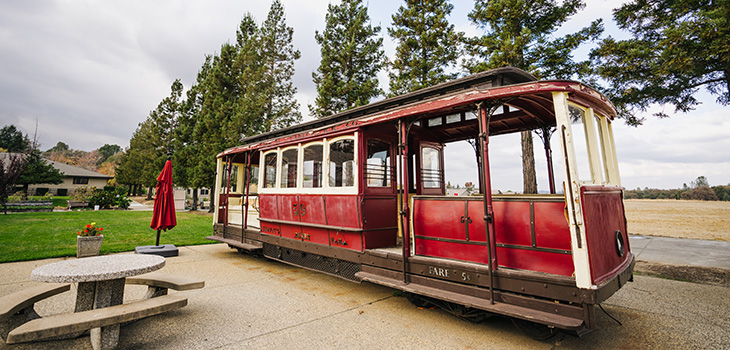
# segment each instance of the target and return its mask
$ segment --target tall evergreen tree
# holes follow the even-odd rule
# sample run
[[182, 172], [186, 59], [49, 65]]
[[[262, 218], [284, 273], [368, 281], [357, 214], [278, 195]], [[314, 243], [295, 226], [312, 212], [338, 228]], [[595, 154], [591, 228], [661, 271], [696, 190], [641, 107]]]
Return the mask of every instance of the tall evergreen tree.
[[381, 30], [380, 26], [371, 27], [367, 7], [363, 5], [362, 0], [345, 0], [339, 5], [328, 5], [328, 12], [326, 16], [326, 25], [323, 33], [315, 31], [315, 39], [321, 47], [321, 62], [317, 71], [312, 73], [313, 80], [317, 88], [318, 95], [314, 105], [309, 106], [311, 113], [317, 117], [323, 117], [369, 103], [370, 99], [384, 93], [378, 86], [377, 73], [383, 68], [385, 61], [385, 54], [382, 48], [383, 39], [376, 37]]
[[388, 28], [389, 35], [398, 42], [395, 59], [391, 66], [393, 70], [390, 74], [390, 95], [397, 95], [413, 91], [453, 79], [458, 75], [454, 73], [447, 73], [448, 69], [456, 64], [460, 54], [460, 41], [463, 34], [455, 31], [453, 24], [449, 24], [447, 18], [454, 7], [446, 0], [406, 0], [405, 6], [401, 6], [393, 17], [392, 27]]
[[[643, 121], [635, 116], [636, 111], [645, 111], [651, 103], [674, 105], [676, 111], [688, 112], [700, 103], [694, 96], [700, 87], [705, 87], [711, 94], [716, 95], [718, 104], [726, 105], [730, 104], [730, 2], [706, 0], [634, 0], [614, 10], [614, 18], [620, 28], [631, 32], [633, 38], [626, 40], [617, 40], [611, 37], [603, 40], [599, 46], [591, 52], [598, 73], [609, 85], [604, 91], [616, 106], [620, 116], [634, 126]], [[666, 113], [660, 112], [656, 116], [667, 117]]]
[[172, 82], [170, 95], [162, 100], [156, 109], [152, 111], [144, 122], [140, 124], [130, 140], [130, 146], [121, 158], [121, 162], [117, 170], [117, 182], [129, 185], [142, 185], [148, 187], [148, 199], [151, 199], [151, 190], [156, 184], [156, 178], [162, 168], [167, 157], [167, 152], [172, 151], [173, 133], [180, 108], [183, 86], [179, 79]]
[[25, 152], [30, 149], [31, 146], [30, 141], [26, 135], [25, 135], [13, 125], [8, 125], [0, 129], [0, 148], [5, 150], [9, 152], [14, 152], [19, 153]]
[[293, 28], [286, 25], [284, 9], [279, 0], [273, 0], [267, 18], [260, 27], [260, 58], [264, 64], [265, 70], [262, 76], [262, 87], [268, 96], [263, 116], [264, 131], [269, 131], [289, 126], [300, 121], [302, 117], [299, 111], [299, 105], [294, 96], [297, 90], [292, 81], [294, 73], [294, 61], [300, 58], [300, 51], [295, 49], [292, 44]]
[[28, 193], [29, 185], [34, 184], [59, 184], [63, 182], [63, 174], [42, 158], [40, 150], [33, 149], [26, 155], [25, 162], [25, 168], [21, 175], [17, 178], [16, 182], [18, 185], [22, 185], [23, 197], [27, 197]]
[[[485, 35], [467, 40], [468, 52], [474, 57], [463, 64], [472, 73], [507, 66], [513, 66], [527, 71], [540, 78], [570, 78], [576, 75], [582, 76], [589, 73], [589, 61], [575, 62], [572, 57], [573, 50], [586, 41], [595, 39], [603, 32], [601, 20], [594, 21], [591, 25], [575, 33], [552, 39], [552, 34], [573, 15], [585, 6], [581, 0], [566, 0], [559, 6], [555, 0], [537, 0], [533, 1], [515, 0], [477, 0], [473, 10], [468, 16], [473, 23], [487, 32]], [[532, 136], [531, 131], [523, 131], [521, 135], [524, 193], [537, 193]]]
[[18, 178], [23, 172], [25, 168], [25, 160], [23, 156], [19, 154], [7, 153], [4, 154], [0, 153], [0, 203], [3, 207], [4, 214], [7, 214], [7, 210], [6, 203], [9, 196], [14, 190], [15, 185]]

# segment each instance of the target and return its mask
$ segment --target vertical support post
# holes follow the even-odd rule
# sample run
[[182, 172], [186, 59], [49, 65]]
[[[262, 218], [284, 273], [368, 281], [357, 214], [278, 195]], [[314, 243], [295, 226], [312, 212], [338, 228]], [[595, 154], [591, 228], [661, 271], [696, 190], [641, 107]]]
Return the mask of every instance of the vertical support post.
[[538, 133], [542, 140], [543, 141], [547, 164], [548, 170], [548, 176], [550, 191], [551, 195], [556, 193], [554, 176], [554, 169], [553, 164], [552, 151], [550, 141], [555, 129], [554, 127], [547, 126], [543, 126], [540, 133]]
[[230, 185], [232, 169], [232, 156], [228, 155], [226, 162], [226, 176], [227, 180], [225, 194], [225, 200], [219, 204], [225, 207], [224, 228], [224, 239], [227, 229], [229, 217], [229, 205]]
[[553, 102], [564, 164], [565, 180], [564, 184], [568, 217], [571, 233], [571, 251], [573, 259], [576, 284], [577, 288], [592, 288], [592, 283], [587, 245], [582, 243], [586, 241], [583, 219], [580, 190], [581, 184], [579, 180], [575, 149], [568, 103], [568, 93], [556, 91], [552, 93]]
[[403, 249], [402, 253], [403, 259], [403, 279], [404, 283], [408, 284], [407, 269], [408, 258], [410, 257], [410, 248], [411, 244], [410, 239], [409, 220], [408, 190], [409, 186], [408, 179], [408, 129], [403, 120], [398, 120], [398, 129], [399, 143], [398, 148], [400, 153], [401, 171], [401, 191], [401, 204], [400, 219], [403, 237]]
[[479, 135], [482, 165], [481, 174], [484, 189], [483, 193], [484, 199], [484, 219], [486, 224], [488, 249], [490, 289], [490, 303], [494, 305], [494, 276], [493, 271], [497, 270], [497, 264], [494, 228], [491, 181], [488, 150], [489, 138], [489, 120], [494, 110], [493, 107], [488, 108], [484, 103], [479, 103]]
[[251, 167], [251, 160], [253, 151], [249, 151], [246, 155], [246, 166], [245, 175], [246, 179], [245, 186], [245, 195], [243, 209], [243, 229], [241, 237], [242, 243], [244, 240], [244, 232], [247, 228], [247, 223], [249, 204], [249, 194], [251, 175], [252, 170]]

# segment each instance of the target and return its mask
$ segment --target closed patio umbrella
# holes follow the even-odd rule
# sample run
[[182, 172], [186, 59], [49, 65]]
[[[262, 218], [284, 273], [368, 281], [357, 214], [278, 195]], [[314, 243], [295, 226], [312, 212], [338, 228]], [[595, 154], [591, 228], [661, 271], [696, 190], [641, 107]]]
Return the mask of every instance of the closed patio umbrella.
[[135, 252], [141, 254], [153, 254], [160, 255], [165, 257], [178, 255], [178, 248], [171, 244], [160, 246], [160, 239], [161, 231], [165, 231], [171, 229], [176, 226], [176, 216], [175, 212], [172, 171], [172, 165], [169, 157], [157, 179], [156, 194], [154, 205], [152, 220], [149, 226], [157, 231], [156, 246], [143, 246], [135, 248]]
[[172, 167], [171, 160], [167, 159], [163, 169], [157, 178], [156, 195], [154, 206], [153, 215], [150, 228], [157, 230], [156, 246], [159, 246], [160, 235], [161, 231], [171, 229], [176, 226], [176, 219], [174, 203], [174, 197], [172, 181]]

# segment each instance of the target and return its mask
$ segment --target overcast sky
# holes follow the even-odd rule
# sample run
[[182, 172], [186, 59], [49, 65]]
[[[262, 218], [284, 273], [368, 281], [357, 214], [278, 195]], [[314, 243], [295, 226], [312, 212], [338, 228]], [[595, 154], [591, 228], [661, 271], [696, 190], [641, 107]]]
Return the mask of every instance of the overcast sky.
[[[76, 149], [90, 151], [108, 143], [127, 147], [133, 131], [170, 91], [170, 85], [178, 77], [188, 89], [194, 81], [205, 55], [218, 52], [222, 43], [235, 41], [235, 32], [243, 15], [248, 11], [261, 23], [266, 17], [271, 2], [246, 0], [170, 1], [127, 0], [123, 1], [47, 1], [3, 0], [0, 6], [0, 126], [15, 124], [32, 138], [38, 123], [37, 135], [43, 151], [61, 141]], [[673, 118], [657, 120], [648, 111], [644, 125], [637, 128], [628, 127], [621, 121], [615, 123], [615, 135], [623, 185], [632, 189], [638, 187], [677, 188], [701, 175], [706, 176], [711, 185], [730, 184], [730, 108], [717, 105], [713, 96], [700, 92], [701, 106], [691, 113], [675, 115], [672, 107], [663, 109]], [[323, 29], [328, 0], [283, 0], [288, 25], [294, 28], [294, 45], [303, 54], [296, 64], [295, 82], [303, 116], [309, 114], [306, 105], [314, 100], [316, 94], [311, 74], [319, 65], [319, 48], [314, 39], [314, 31]], [[493, 164], [494, 186], [503, 190], [521, 190], [518, 141], [506, 138], [492, 144], [493, 159], [505, 159], [504, 164]], [[614, 1], [590, 0], [586, 9], [562, 29], [560, 33], [573, 32], [597, 18], [604, 18], [607, 33], [621, 38], [627, 35], [617, 30], [610, 16]], [[477, 179], [461, 166], [474, 161], [467, 145], [452, 145], [447, 148], [447, 177], [454, 184]], [[372, 1], [370, 7], [372, 23], [383, 27], [386, 53], [392, 58], [395, 46], [385, 32], [400, 1]], [[455, 0], [451, 20], [459, 30], [471, 35], [477, 35], [480, 31], [468, 22], [466, 15], [473, 7], [473, 0]], [[536, 154], [539, 170], [544, 168], [544, 157], [537, 141]], [[538, 179], [541, 190], [548, 187], [542, 175]], [[387, 86], [386, 75], [381, 73], [381, 85]], [[585, 55], [589, 48], [583, 48], [577, 55]]]

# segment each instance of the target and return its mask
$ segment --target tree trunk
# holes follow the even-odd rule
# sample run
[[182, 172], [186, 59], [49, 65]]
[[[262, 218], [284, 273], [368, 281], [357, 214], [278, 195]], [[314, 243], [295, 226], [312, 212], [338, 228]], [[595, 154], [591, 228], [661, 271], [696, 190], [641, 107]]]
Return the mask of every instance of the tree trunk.
[[[215, 197], [212, 192], [211, 195], [209, 197], [210, 203], [208, 212], [211, 213], [213, 213], [215, 209]], [[211, 187], [209, 188], [213, 188], [215, 187]]]
[[150, 186], [148, 187], [147, 198], [145, 199], [149, 200], [152, 200], [152, 192], [154, 187]]
[[193, 196], [191, 208], [191, 210], [196, 211], [198, 208], [198, 189], [194, 187], [192, 196]]
[[522, 156], [523, 170], [523, 194], [538, 194], [537, 187], [533, 147], [533, 140], [531, 131], [522, 131], [521, 134]]

